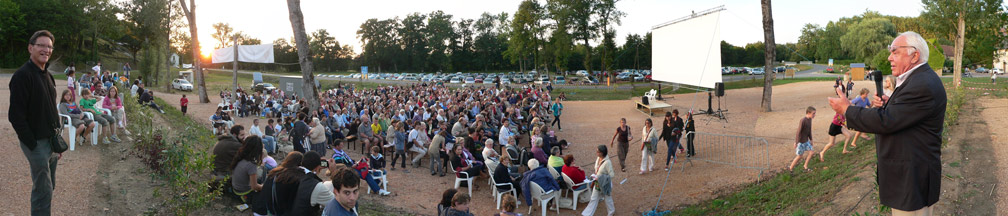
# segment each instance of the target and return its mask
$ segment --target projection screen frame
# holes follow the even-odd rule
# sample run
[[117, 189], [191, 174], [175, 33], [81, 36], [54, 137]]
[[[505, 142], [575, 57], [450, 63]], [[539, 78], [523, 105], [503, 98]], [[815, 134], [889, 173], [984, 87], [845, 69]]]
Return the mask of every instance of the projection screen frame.
[[[655, 39], [652, 45], [652, 54], [654, 59], [652, 63], [652, 74], [655, 81], [687, 85], [713, 89], [716, 82], [722, 82], [721, 70], [720, 35], [720, 16], [715, 18], [713, 32], [704, 30], [704, 35], [697, 35], [696, 39], [691, 38], [691, 42], [677, 42], [673, 39], [660, 39], [669, 34], [687, 34], [691, 32], [674, 31], [663, 28], [700, 18], [711, 18], [707, 16], [727, 10], [722, 5], [717, 7], [697, 12], [653, 26], [652, 31], [655, 35]], [[683, 45], [695, 47], [688, 51], [680, 49]], [[701, 52], [707, 55], [700, 55], [696, 52]], [[707, 39], [707, 43], [699, 42]], [[693, 55], [683, 54], [687, 52]]]

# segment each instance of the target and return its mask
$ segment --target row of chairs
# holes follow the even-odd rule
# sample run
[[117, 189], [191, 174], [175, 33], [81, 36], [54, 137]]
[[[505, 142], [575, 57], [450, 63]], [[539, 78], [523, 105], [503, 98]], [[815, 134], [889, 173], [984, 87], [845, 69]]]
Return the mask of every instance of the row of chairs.
[[[59, 114], [60, 119], [63, 123], [62, 126], [67, 133], [69, 140], [70, 144], [69, 148], [70, 152], [75, 150], [77, 129], [72, 123], [70, 115]], [[95, 122], [96, 126], [92, 129], [91, 133], [91, 137], [90, 141], [92, 145], [97, 145], [98, 141], [98, 135], [102, 130], [101, 125]], [[103, 103], [96, 103], [96, 109], [101, 112], [108, 115], [114, 115], [110, 109], [105, 108], [101, 107]], [[82, 112], [88, 119], [95, 120], [95, 118], [92, 113], [88, 112]], [[104, 97], [99, 97], [98, 100], [100, 101], [104, 100]], [[117, 122], [109, 127], [116, 127]]]

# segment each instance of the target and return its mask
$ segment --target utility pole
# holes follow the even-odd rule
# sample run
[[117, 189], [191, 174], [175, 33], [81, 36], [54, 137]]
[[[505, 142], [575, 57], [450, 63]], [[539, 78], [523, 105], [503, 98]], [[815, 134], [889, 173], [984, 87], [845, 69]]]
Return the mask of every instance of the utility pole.
[[234, 47], [233, 48], [234, 53], [233, 54], [234, 57], [233, 62], [233, 84], [232, 99], [236, 99], [234, 97], [236, 94], [238, 86], [237, 80], [238, 74], [238, 54], [239, 56], [238, 49], [237, 34], [236, 34], [232, 36], [233, 40]]

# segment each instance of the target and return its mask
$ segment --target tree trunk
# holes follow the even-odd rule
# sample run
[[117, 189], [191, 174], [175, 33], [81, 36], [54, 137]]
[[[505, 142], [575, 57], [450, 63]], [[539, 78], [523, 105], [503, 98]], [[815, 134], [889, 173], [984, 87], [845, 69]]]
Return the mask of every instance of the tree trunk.
[[[164, 45], [166, 73], [165, 74], [166, 86], [165, 90], [168, 94], [172, 92], [172, 84], [171, 61], [170, 37], [171, 28], [170, 24], [166, 24], [165, 29], [166, 29]], [[169, 5], [169, 14], [171, 14], [171, 8]]]
[[195, 9], [196, 11], [194, 0], [190, 0], [191, 10], [187, 6], [184, 0], [179, 0], [184, 13], [188, 20], [191, 37], [191, 44], [193, 55], [193, 73], [196, 79], [199, 98], [200, 103], [210, 103], [206, 90], [200, 56], [201, 55], [197, 31]]
[[[588, 73], [592, 73], [591, 66], [591, 48], [589, 42], [590, 41], [586, 38], [584, 39], [583, 39], [585, 46], [586, 49], [586, 53], [584, 63], [585, 68]], [[605, 71], [601, 71], [604, 73], [605, 73]]]
[[[954, 77], [953, 75], [954, 83], [955, 88], [961, 88], [962, 68], [962, 62], [964, 45], [965, 33], [965, 25], [963, 12], [960, 12], [958, 18], [957, 31], [957, 35], [955, 43], [954, 62]], [[921, 55], [926, 55], [925, 53], [921, 53]]]
[[761, 0], [762, 6], [763, 22], [765, 55], [764, 62], [764, 86], [761, 107], [762, 112], [771, 112], [772, 110], [771, 102], [772, 96], [772, 85], [774, 76], [771, 75], [775, 59], [775, 48], [776, 50], [773, 28], [773, 22], [771, 8], [771, 0]]
[[303, 93], [302, 97], [308, 101], [309, 109], [312, 112], [319, 108], [319, 103], [317, 99], [317, 89], [315, 85], [310, 50], [308, 43], [308, 38], [305, 30], [303, 14], [300, 7], [300, 0], [287, 0], [289, 12], [289, 16], [295, 38], [297, 51], [303, 80], [303, 86], [302, 84]]

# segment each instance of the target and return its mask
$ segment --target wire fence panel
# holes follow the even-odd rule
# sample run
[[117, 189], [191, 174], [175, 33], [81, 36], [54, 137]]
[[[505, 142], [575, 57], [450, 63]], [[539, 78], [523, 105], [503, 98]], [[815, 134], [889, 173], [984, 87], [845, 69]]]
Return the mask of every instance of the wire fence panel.
[[[687, 158], [685, 162], [692, 164], [693, 160], [725, 165], [739, 168], [752, 169], [759, 171], [761, 177], [764, 171], [770, 169], [769, 144], [764, 138], [756, 137], [718, 134], [699, 132], [688, 132], [681, 141], [685, 147], [691, 135], [693, 138], [695, 155]], [[682, 169], [686, 169], [684, 165]]]

